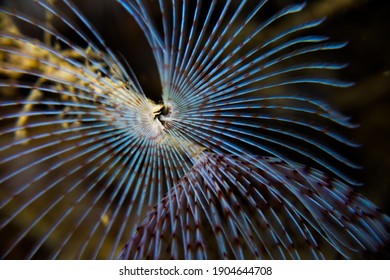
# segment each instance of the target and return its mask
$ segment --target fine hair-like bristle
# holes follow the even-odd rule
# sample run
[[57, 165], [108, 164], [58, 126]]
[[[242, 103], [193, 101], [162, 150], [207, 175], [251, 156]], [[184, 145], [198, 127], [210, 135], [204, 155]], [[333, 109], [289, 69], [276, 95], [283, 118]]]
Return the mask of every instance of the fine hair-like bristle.
[[[325, 53], [345, 47], [346, 42], [334, 42], [312, 30], [324, 23], [324, 18], [296, 22], [297, 15], [305, 9], [305, 2], [275, 9], [272, 1], [150, 1], [112, 0], [110, 4], [122, 9], [138, 24], [151, 48], [157, 67], [161, 84], [161, 102], [152, 101], [123, 59], [99, 33], [78, 5], [69, 0], [37, 0], [30, 3], [42, 16], [0, 7], [0, 140], [0, 237], [11, 231], [16, 234], [1, 241], [0, 254], [1, 258], [45, 258], [202, 259], [286, 259], [363, 258], [380, 253], [388, 245], [390, 218], [367, 199], [354, 191], [353, 187], [361, 184], [347, 171], [360, 168], [341, 151], [359, 146], [340, 133], [343, 129], [356, 127], [345, 117], [323, 101], [316, 93], [318, 87], [338, 88], [349, 87], [353, 83], [333, 78], [332, 71], [345, 68], [347, 64], [327, 61]], [[284, 22], [283, 30], [272, 29], [278, 22]], [[44, 35], [31, 36], [29, 27]]]

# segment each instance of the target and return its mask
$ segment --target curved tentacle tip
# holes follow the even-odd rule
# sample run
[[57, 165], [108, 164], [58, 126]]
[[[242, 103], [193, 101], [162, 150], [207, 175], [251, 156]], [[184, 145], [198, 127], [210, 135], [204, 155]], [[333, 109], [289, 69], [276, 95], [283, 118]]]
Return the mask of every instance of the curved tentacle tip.
[[307, 3], [305, 0], [304, 2], [295, 4], [287, 8], [290, 10], [292, 11], [290, 12], [296, 13], [294, 12], [299, 12], [301, 11], [306, 7]]
[[354, 82], [348, 81], [350, 82], [345, 82], [345, 86], [343, 87], [352, 87], [356, 86], [356, 82]]
[[354, 82], [345, 81], [335, 80], [334, 83], [335, 86], [343, 88], [353, 87], [356, 83]]

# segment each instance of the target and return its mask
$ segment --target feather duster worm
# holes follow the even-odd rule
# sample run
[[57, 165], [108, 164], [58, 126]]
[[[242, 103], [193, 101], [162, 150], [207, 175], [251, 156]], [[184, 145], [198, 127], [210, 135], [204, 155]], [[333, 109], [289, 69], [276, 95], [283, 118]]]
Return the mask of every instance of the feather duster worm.
[[[291, 21], [283, 31], [269, 31], [278, 22], [291, 19], [305, 7], [304, 3], [286, 6], [272, 14], [265, 12], [276, 1], [165, 1], [147, 2], [124, 0], [113, 1], [112, 5], [122, 6], [141, 28], [151, 48], [157, 65], [162, 91], [161, 103], [148, 98], [132, 73], [76, 5], [69, 0], [37, 0], [32, 4], [44, 11], [44, 19], [5, 8], [1, 8], [0, 63], [2, 98], [0, 105], [1, 136], [0, 159], [1, 210], [0, 233], [15, 231], [15, 235], [2, 242], [0, 252], [3, 258], [100, 258], [203, 259], [207, 258], [320, 259], [341, 256], [345, 258], [361, 258], [381, 251], [389, 242], [389, 217], [351, 188], [357, 184], [344, 169], [359, 168], [334, 146], [358, 146], [339, 133], [340, 128], [353, 128], [347, 119], [315, 96], [313, 85], [347, 87], [352, 84], [332, 78], [329, 73], [346, 65], [318, 60], [326, 51], [341, 49], [346, 43], [330, 42], [326, 36], [305, 34], [322, 23], [323, 19], [295, 23]], [[30, 25], [44, 34], [39, 40], [23, 31], [21, 25]], [[56, 28], [61, 24], [73, 33], [72, 39]]]

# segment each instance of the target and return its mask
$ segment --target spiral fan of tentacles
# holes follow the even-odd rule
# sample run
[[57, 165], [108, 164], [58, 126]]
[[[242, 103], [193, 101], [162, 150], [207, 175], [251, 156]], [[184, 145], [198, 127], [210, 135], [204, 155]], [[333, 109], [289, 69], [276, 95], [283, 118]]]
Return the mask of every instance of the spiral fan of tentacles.
[[[1, 7], [0, 64], [1, 83], [0, 125], [0, 229], [2, 258], [114, 258], [191, 259], [218, 258], [311, 259], [336, 257], [359, 258], [380, 252], [389, 242], [389, 218], [368, 200], [352, 190], [357, 183], [344, 170], [359, 168], [334, 147], [355, 147], [338, 131], [355, 126], [315, 96], [314, 86], [347, 87], [351, 84], [332, 78], [331, 72], [346, 65], [317, 60], [331, 50], [342, 48], [346, 43], [329, 42], [327, 36], [305, 35], [322, 23], [323, 19], [287, 24], [283, 31], [270, 32], [277, 22], [287, 22], [303, 9], [305, 4], [292, 4], [272, 14], [265, 12], [275, 1], [112, 1], [133, 18], [143, 32], [153, 52], [161, 83], [163, 101], [155, 103], [142, 90], [134, 75], [105, 41], [77, 5], [69, 0], [37, 0], [30, 3], [44, 11], [44, 19], [11, 9]], [[21, 26], [31, 26], [43, 33], [42, 38], [32, 38]], [[57, 28], [58, 23], [72, 31], [72, 39]]]

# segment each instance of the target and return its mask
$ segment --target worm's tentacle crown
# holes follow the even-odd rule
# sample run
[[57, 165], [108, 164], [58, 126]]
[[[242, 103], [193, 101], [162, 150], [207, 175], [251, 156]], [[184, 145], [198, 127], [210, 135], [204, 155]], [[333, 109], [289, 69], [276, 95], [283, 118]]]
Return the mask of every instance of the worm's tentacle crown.
[[[304, 9], [305, 4], [293, 4], [273, 12], [273, 1], [165, 1], [145, 2], [126, 0], [111, 1], [125, 9], [144, 33], [155, 59], [161, 83], [161, 103], [152, 101], [108, 44], [82, 12], [81, 6], [69, 0], [37, 0], [32, 3], [43, 11], [43, 21], [29, 14], [1, 8], [0, 59], [0, 187], [0, 255], [4, 258], [127, 258], [180, 259], [231, 258], [291, 259], [360, 258], [383, 251], [388, 244], [390, 218], [352, 188], [360, 184], [350, 177], [348, 170], [361, 168], [345, 156], [343, 149], [356, 148], [357, 144], [344, 137], [341, 131], [354, 127], [347, 118], [319, 99], [315, 93], [318, 87], [343, 88], [353, 84], [336, 79], [333, 73], [347, 65], [322, 60], [328, 52], [345, 47], [346, 42], [331, 42], [328, 37], [312, 34], [324, 19], [293, 22], [294, 15]], [[35, 38], [22, 29], [23, 23], [45, 34], [40, 38]], [[74, 37], [61, 30], [60, 25], [70, 30]], [[14, 229], [15, 235], [6, 234]]]

